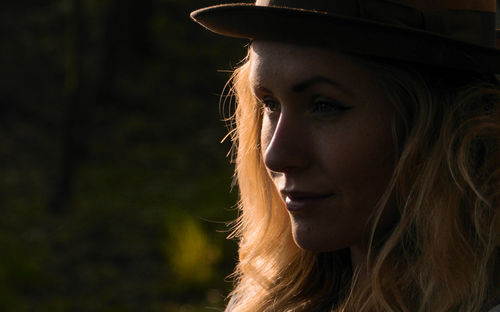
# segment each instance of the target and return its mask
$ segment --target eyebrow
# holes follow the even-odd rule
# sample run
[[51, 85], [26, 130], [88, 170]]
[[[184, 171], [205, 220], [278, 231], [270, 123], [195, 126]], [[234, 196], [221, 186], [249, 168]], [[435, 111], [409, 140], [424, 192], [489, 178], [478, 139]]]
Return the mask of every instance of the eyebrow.
[[347, 93], [351, 93], [343, 87], [343, 86], [336, 82], [335, 82], [324, 76], [314, 76], [300, 83], [296, 84], [292, 86], [292, 91], [297, 92], [302, 92], [306, 90], [308, 88], [316, 84], [322, 84], [322, 83], [331, 85]]
[[[340, 90], [345, 93], [352, 95], [353, 93], [340, 84], [324, 76], [314, 76], [302, 82], [292, 85], [292, 91], [298, 93], [303, 92], [307, 89], [316, 84], [327, 84], [332, 86]], [[259, 84], [254, 87], [255, 89], [266, 93], [273, 93], [269, 89]]]

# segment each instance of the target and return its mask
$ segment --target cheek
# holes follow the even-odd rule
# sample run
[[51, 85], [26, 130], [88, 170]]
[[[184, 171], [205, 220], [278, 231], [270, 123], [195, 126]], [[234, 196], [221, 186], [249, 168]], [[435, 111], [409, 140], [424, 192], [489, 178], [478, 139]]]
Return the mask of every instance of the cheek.
[[323, 170], [329, 174], [331, 180], [336, 183], [345, 200], [349, 206], [357, 206], [350, 208], [363, 209], [371, 209], [376, 203], [387, 187], [394, 170], [394, 154], [395, 148], [390, 120], [381, 124], [377, 123], [371, 125], [367, 123], [363, 131], [353, 131], [340, 136], [330, 137], [327, 144], [323, 144], [324, 157], [322, 162], [324, 166]]

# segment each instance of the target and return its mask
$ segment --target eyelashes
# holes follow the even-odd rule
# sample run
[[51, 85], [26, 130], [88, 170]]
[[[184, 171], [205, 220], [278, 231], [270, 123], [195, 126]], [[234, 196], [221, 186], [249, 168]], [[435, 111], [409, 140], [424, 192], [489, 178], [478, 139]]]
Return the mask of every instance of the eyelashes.
[[347, 106], [336, 100], [325, 96], [320, 95], [318, 96], [314, 96], [312, 101], [311, 99], [312, 112], [323, 114], [333, 113], [337, 112], [338, 113], [346, 111], [350, 109], [352, 107], [348, 106]]
[[275, 113], [281, 111], [281, 106], [278, 101], [273, 98], [269, 96], [266, 96], [261, 100], [258, 101], [261, 103], [262, 108], [265, 113]]
[[[339, 114], [346, 111], [351, 109], [352, 107], [343, 104], [339, 101], [329, 97], [322, 95], [313, 95], [305, 104], [309, 113], [320, 115], [326, 115]], [[281, 105], [279, 101], [274, 98], [270, 96], [266, 96], [259, 100], [258, 101], [262, 108], [263, 112], [269, 115], [273, 115], [277, 114], [281, 112]]]

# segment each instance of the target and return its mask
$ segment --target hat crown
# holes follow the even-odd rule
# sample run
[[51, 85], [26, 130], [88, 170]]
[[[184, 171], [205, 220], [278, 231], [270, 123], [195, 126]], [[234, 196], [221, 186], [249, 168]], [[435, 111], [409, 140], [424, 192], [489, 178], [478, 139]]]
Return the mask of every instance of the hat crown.
[[399, 0], [397, 1], [420, 9], [427, 10], [466, 10], [477, 11], [496, 12], [496, 1], [494, 0], [433, 0]]
[[338, 14], [351, 14], [349, 13], [358, 10], [358, 0], [346, 0], [342, 1], [336, 0], [330, 0], [332, 1], [324, 0], [256, 0], [256, 6], [265, 6], [288, 7], [329, 12], [334, 12]]
[[[430, 10], [434, 11], [447, 10], [486, 11], [484, 12], [496, 12], [496, 0], [388, 0], [391, 2], [409, 6], [423, 10]], [[321, 11], [330, 11], [329, 8], [335, 5], [335, 8], [342, 7], [353, 9], [357, 7], [362, 0], [256, 0], [256, 5], [261, 6], [277, 6], [310, 9]]]
[[356, 18], [417, 29], [468, 42], [491, 47], [495, 47], [495, 26], [496, 0], [256, 0], [255, 5], [266, 7], [278, 7], [287, 9], [302, 10], [347, 17]]

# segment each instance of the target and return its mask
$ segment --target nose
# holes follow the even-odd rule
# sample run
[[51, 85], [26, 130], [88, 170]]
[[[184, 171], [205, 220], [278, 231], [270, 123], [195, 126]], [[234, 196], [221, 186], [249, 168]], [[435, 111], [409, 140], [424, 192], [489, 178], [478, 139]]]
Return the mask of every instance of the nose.
[[309, 161], [308, 153], [308, 143], [307, 132], [299, 117], [282, 113], [274, 129], [269, 131], [272, 133], [264, 133], [264, 137], [268, 139], [263, 139], [264, 149], [264, 162], [267, 168], [273, 172], [282, 173], [287, 173], [304, 168], [308, 165]]

